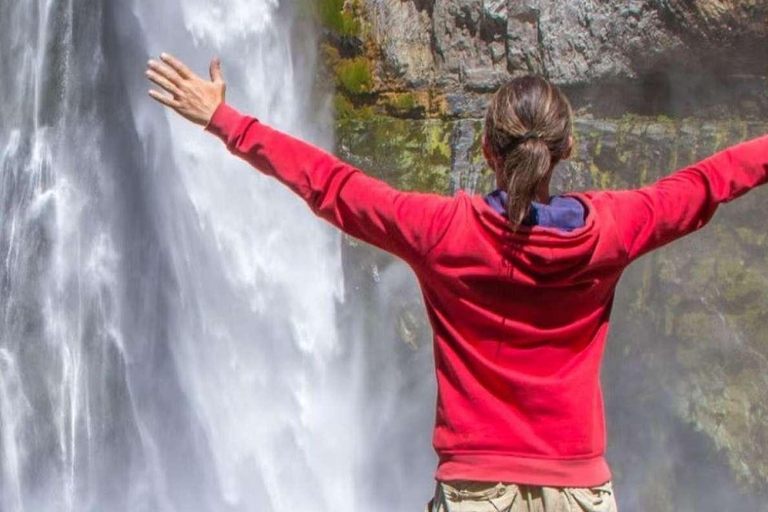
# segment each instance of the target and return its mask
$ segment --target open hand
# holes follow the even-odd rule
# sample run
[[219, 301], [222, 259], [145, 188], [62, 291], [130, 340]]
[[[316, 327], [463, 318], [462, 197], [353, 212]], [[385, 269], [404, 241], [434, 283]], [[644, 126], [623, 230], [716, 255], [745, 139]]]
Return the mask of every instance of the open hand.
[[210, 65], [210, 81], [198, 76], [183, 63], [169, 54], [163, 53], [160, 57], [161, 61], [155, 60], [149, 60], [146, 76], [153, 82], [162, 88], [167, 94], [163, 94], [154, 90], [149, 90], [149, 95], [160, 103], [171, 108], [190, 121], [203, 126], [207, 126], [218, 106], [225, 101], [226, 85], [222, 77], [220, 59], [214, 59]]

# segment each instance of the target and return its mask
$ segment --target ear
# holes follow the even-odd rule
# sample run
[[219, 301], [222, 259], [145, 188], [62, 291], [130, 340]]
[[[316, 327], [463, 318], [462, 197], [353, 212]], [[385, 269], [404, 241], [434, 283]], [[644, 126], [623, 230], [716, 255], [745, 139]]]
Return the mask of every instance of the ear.
[[561, 159], [562, 160], [567, 160], [572, 154], [572, 153], [574, 142], [573, 136], [569, 135], [569, 138], [568, 147]]
[[483, 154], [491, 169], [495, 171], [495, 162], [490, 149], [490, 146], [486, 137], [483, 135], [482, 144], [482, 148]]

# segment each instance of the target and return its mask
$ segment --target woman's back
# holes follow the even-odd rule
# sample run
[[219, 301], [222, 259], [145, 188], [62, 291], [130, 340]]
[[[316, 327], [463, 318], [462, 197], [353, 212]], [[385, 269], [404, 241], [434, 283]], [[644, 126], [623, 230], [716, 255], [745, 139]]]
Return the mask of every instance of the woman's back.
[[568, 486], [597, 486], [611, 478], [603, 455], [606, 447], [599, 373], [615, 286], [626, 262], [610, 216], [592, 194], [567, 194], [583, 203], [586, 215], [584, 225], [571, 231], [535, 226], [510, 230], [508, 221], [478, 196], [458, 194], [455, 213], [441, 241], [415, 271], [421, 284], [433, 329], [438, 389], [438, 411], [433, 443], [441, 461], [436, 477], [441, 480], [488, 480]]

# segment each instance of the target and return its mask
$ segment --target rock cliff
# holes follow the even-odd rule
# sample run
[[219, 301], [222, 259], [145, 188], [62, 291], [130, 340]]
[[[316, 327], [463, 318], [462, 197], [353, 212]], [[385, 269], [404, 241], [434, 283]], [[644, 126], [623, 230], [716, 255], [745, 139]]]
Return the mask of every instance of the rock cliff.
[[355, 21], [355, 29], [342, 35], [347, 52], [369, 59], [371, 82], [368, 92], [384, 95], [406, 91], [430, 92], [431, 103], [423, 95], [415, 102], [440, 115], [477, 117], [484, 110], [484, 97], [511, 76], [530, 73], [541, 73], [568, 91], [577, 107], [602, 115], [615, 115], [627, 110], [643, 114], [694, 115], [718, 115], [740, 113], [743, 117], [768, 113], [768, 99], [765, 94], [768, 71], [768, 3], [763, 0], [631, 0], [619, 2], [583, 0], [348, 0], [344, 5], [345, 15]]
[[[493, 178], [481, 154], [482, 117], [491, 94], [510, 76], [540, 72], [564, 88], [577, 110], [575, 155], [555, 170], [551, 191], [640, 187], [737, 142], [768, 132], [768, 3], [763, 0], [549, 0], [321, 0], [334, 8], [323, 12], [326, 30], [322, 45], [336, 89], [338, 153], [347, 160], [401, 188], [451, 194], [460, 189], [479, 194], [494, 188]], [[720, 209], [708, 227], [643, 258], [628, 268], [619, 286], [602, 378], [608, 410], [609, 452], [622, 511], [768, 511], [768, 292], [768, 233], [765, 222], [768, 186]], [[399, 275], [400, 262], [349, 238], [344, 250], [350, 285], [369, 289], [371, 317], [362, 320], [375, 340], [388, 324], [401, 342], [400, 363], [411, 364], [430, 348], [429, 330], [415, 282], [382, 283], [380, 275]], [[405, 411], [412, 388], [398, 394]], [[411, 382], [411, 387], [426, 387], [424, 379]]]

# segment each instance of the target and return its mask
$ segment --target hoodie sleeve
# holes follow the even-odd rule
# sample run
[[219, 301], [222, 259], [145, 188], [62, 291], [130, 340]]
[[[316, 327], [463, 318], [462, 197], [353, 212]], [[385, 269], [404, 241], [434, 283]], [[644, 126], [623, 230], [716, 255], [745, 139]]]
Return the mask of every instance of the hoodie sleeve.
[[215, 112], [206, 129], [223, 140], [231, 153], [242, 158], [263, 173], [277, 179], [303, 199], [314, 213], [348, 234], [398, 256], [410, 263], [419, 263], [437, 243], [445, 232], [457, 206], [454, 198], [433, 194], [398, 191], [384, 182], [371, 177], [320, 148], [265, 125], [255, 118], [242, 114], [223, 102]]
[[626, 250], [628, 264], [641, 256], [703, 227], [711, 220], [720, 204], [729, 202], [743, 195], [753, 188], [768, 182], [768, 134], [728, 148], [702, 161], [662, 178], [645, 187], [633, 190], [602, 191], [607, 196], [621, 240]]

